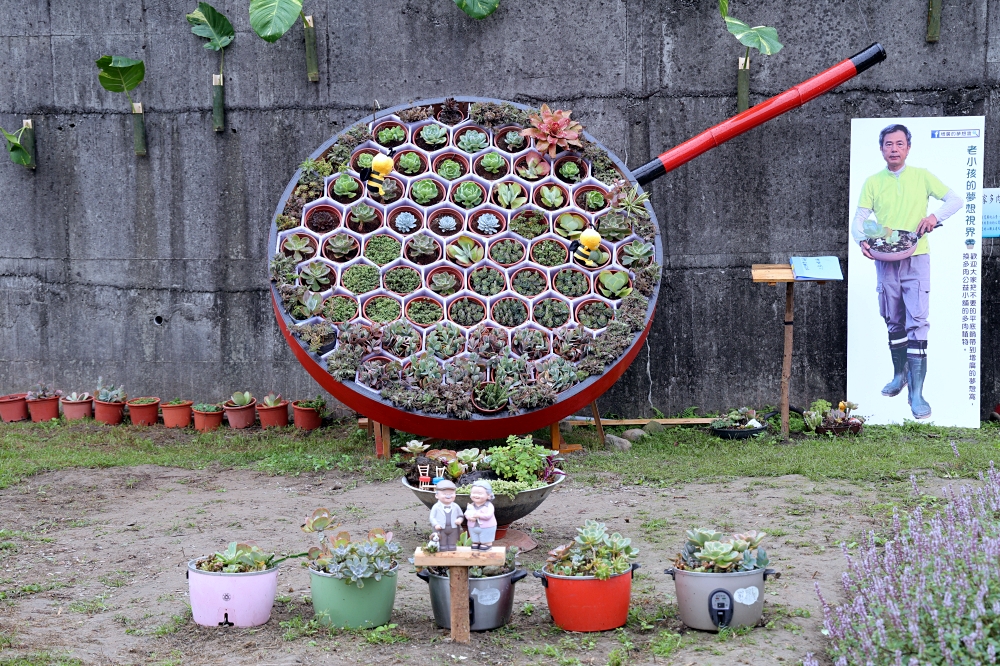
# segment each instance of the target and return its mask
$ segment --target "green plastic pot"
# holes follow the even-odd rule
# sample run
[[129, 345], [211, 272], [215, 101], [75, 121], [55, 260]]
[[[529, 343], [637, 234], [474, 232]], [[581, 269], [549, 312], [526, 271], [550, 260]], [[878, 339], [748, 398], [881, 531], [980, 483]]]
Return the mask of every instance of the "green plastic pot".
[[370, 628], [387, 624], [390, 619], [395, 600], [398, 566], [377, 581], [372, 578], [365, 579], [363, 588], [328, 574], [309, 569], [312, 601], [316, 618], [322, 625], [348, 629]]

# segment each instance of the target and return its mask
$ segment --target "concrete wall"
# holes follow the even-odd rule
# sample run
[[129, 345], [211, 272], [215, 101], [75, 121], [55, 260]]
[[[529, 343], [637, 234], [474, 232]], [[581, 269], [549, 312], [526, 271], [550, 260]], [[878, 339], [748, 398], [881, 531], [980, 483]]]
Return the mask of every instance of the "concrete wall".
[[[321, 82], [306, 80], [301, 23], [274, 45], [250, 33], [245, 0], [216, 2], [239, 32], [226, 54], [227, 132], [211, 132], [210, 83], [219, 62], [183, 19], [195, 1], [0, 0], [0, 125], [8, 129], [34, 117], [39, 155], [37, 172], [0, 163], [0, 391], [9, 392], [43, 379], [69, 390], [90, 389], [100, 374], [126, 384], [129, 393], [217, 400], [238, 388], [301, 397], [318, 391], [279, 336], [266, 294], [266, 236], [276, 201], [297, 164], [327, 137], [370, 111], [375, 98], [384, 106], [446, 94], [482, 95], [571, 108], [588, 129], [633, 167], [735, 112], [737, 42], [724, 31], [714, 0], [503, 0], [494, 17], [475, 23], [446, 0], [305, 1], [318, 26]], [[805, 11], [799, 2], [733, 2], [732, 13], [750, 23], [776, 25], [786, 49], [773, 57], [753, 57], [752, 104], [773, 95], [879, 40], [891, 59], [836, 91], [682, 167], [651, 187], [665, 242], [664, 286], [648, 348], [601, 404], [602, 410], [633, 416], [697, 406], [707, 409], [777, 401], [781, 358], [783, 288], [751, 285], [750, 264], [783, 261], [796, 252], [847, 255], [849, 122], [852, 117], [987, 114], [986, 187], [997, 185], [1000, 0], [945, 0], [941, 43], [925, 44], [926, 1], [862, 2], [863, 21], [856, 2], [821, 2]], [[792, 403], [843, 396], [846, 383], [846, 283], [799, 287]], [[133, 156], [127, 100], [100, 89], [93, 61], [104, 53], [144, 58], [148, 75], [134, 95], [147, 109], [148, 158]], [[1000, 305], [1000, 263], [987, 240], [983, 292], [983, 403], [996, 403]]]

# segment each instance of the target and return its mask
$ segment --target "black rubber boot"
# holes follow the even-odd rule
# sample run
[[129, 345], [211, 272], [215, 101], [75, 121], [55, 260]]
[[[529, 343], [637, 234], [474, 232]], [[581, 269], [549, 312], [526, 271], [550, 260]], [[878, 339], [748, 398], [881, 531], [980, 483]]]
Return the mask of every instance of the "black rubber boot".
[[890, 349], [894, 370], [894, 377], [881, 391], [882, 395], [889, 397], [893, 397], [899, 394], [908, 383], [907, 374], [907, 348], [905, 346]]
[[927, 370], [927, 357], [909, 356], [907, 360], [907, 369], [909, 392], [909, 401], [914, 418], [919, 419], [925, 419], [930, 417], [932, 412], [931, 407], [922, 396], [922, 390]]

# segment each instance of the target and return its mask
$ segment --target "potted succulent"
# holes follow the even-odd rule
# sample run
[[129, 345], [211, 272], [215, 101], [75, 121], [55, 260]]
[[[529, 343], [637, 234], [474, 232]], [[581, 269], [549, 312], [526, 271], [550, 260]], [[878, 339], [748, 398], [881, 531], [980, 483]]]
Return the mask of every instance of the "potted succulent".
[[448, 208], [442, 208], [431, 214], [429, 221], [429, 227], [437, 234], [441, 236], [450, 236], [460, 232], [463, 227], [463, 215], [455, 210]]
[[[503, 565], [479, 567], [469, 567], [468, 582], [470, 601], [470, 631], [485, 631], [495, 629], [507, 624], [512, 614], [514, 599], [514, 584], [527, 576], [527, 570], [518, 568], [517, 560], [518, 547], [508, 547]], [[418, 568], [417, 576], [428, 583], [435, 623], [442, 628], [451, 629], [451, 618], [449, 569], [445, 567]]]
[[506, 176], [510, 169], [510, 166], [506, 159], [498, 152], [488, 152], [477, 159], [474, 164], [474, 170], [477, 175], [484, 179], [492, 181]]
[[634, 240], [632, 243], [622, 246], [619, 251], [619, 260], [622, 265], [626, 267], [638, 268], [647, 266], [654, 260], [655, 249], [654, 244], [640, 240]]
[[292, 403], [294, 415], [294, 425], [301, 429], [309, 431], [319, 428], [322, 424], [322, 419], [325, 413], [326, 401], [318, 395], [314, 400], [294, 401]]
[[419, 327], [425, 327], [443, 319], [443, 309], [440, 303], [428, 297], [418, 297], [406, 304], [405, 315], [408, 320]]
[[364, 203], [359, 203], [351, 208], [348, 217], [347, 226], [356, 232], [364, 234], [369, 233], [380, 227], [382, 223], [382, 216], [381, 212], [369, 205]]
[[405, 266], [399, 266], [388, 271], [384, 274], [383, 283], [384, 288], [401, 296], [409, 294], [419, 289], [422, 285], [422, 280], [419, 273], [415, 269]]
[[119, 425], [123, 420], [127, 397], [124, 386], [116, 386], [112, 383], [106, 386], [103, 383], [103, 377], [99, 377], [97, 388], [94, 395], [95, 399], [94, 406], [94, 417], [96, 421], [109, 425]]
[[338, 324], [346, 322], [354, 318], [359, 311], [358, 300], [344, 295], [335, 295], [326, 300], [322, 309], [323, 315], [331, 324]]
[[528, 147], [528, 140], [520, 134], [523, 128], [512, 125], [500, 128], [495, 133], [495, 143], [497, 147], [506, 152], [511, 153], [519, 152]]
[[364, 256], [373, 263], [380, 267], [386, 265], [400, 256], [402, 247], [400, 241], [393, 237], [387, 234], [378, 234], [368, 239], [365, 244], [364, 252]]
[[32, 387], [28, 392], [25, 397], [29, 413], [33, 422], [38, 423], [48, 421], [59, 418], [59, 401], [62, 391], [52, 389], [43, 383]]
[[849, 433], [858, 434], [862, 431], [865, 418], [851, 413], [859, 407], [856, 403], [845, 401], [840, 402], [837, 409], [833, 409], [831, 404], [824, 400], [817, 400], [811, 406], [810, 410], [803, 412], [803, 419], [807, 428], [814, 431], [820, 435], [830, 434], [835, 435], [843, 435]]
[[522, 185], [515, 182], [503, 182], [495, 185], [492, 190], [491, 198], [494, 203], [507, 210], [513, 210], [521, 207], [527, 203], [527, 193]]
[[480, 261], [484, 258], [484, 252], [482, 244], [478, 241], [467, 236], [463, 236], [447, 246], [447, 252], [448, 258], [463, 267], [468, 267]]
[[193, 405], [192, 409], [193, 413], [195, 429], [200, 432], [209, 432], [215, 430], [221, 426], [222, 421], [224, 414], [223, 408], [220, 404], [201, 403]]
[[531, 257], [537, 263], [543, 266], [550, 267], [562, 265], [566, 263], [568, 255], [567, 247], [558, 241], [547, 239], [536, 242], [531, 248]]
[[442, 296], [448, 296], [453, 294], [460, 290], [464, 287], [464, 276], [459, 270], [450, 266], [442, 266], [434, 269], [428, 274], [427, 287], [434, 292]]
[[133, 425], [151, 426], [157, 424], [159, 411], [160, 399], [156, 397], [141, 397], [132, 399], [127, 401], [130, 419]]
[[404, 251], [406, 258], [419, 265], [427, 265], [437, 260], [440, 256], [441, 252], [441, 248], [438, 242], [429, 235], [422, 233], [418, 233], [410, 238], [407, 242]]
[[588, 226], [588, 221], [581, 216], [571, 213], [563, 213], [556, 218], [554, 230], [559, 235], [570, 240], [578, 240], [583, 230]]
[[472, 290], [481, 296], [489, 297], [498, 294], [506, 288], [506, 281], [504, 275], [498, 269], [486, 266], [473, 270], [469, 276], [469, 283]]
[[312, 231], [321, 234], [325, 234], [339, 227], [341, 220], [340, 214], [334, 207], [326, 205], [319, 205], [310, 209], [305, 217], [305, 226]]
[[393, 297], [386, 295], [379, 295], [371, 298], [366, 301], [363, 307], [364, 315], [369, 321], [376, 323], [385, 323], [393, 321], [400, 318], [402, 310], [400, 301]]
[[538, 180], [548, 175], [550, 171], [549, 163], [545, 160], [543, 156], [535, 151], [531, 151], [517, 159], [515, 163], [515, 170], [520, 177], [526, 180], [533, 181]]
[[463, 176], [469, 172], [469, 163], [467, 158], [456, 153], [449, 152], [440, 155], [434, 159], [433, 166], [434, 171], [443, 178], [449, 181], [453, 181]]
[[547, 210], [552, 211], [566, 206], [568, 201], [568, 195], [565, 189], [561, 186], [555, 183], [551, 183], [547, 185], [542, 185], [535, 190], [534, 197], [534, 203], [539, 206]]
[[502, 213], [486, 208], [470, 215], [468, 226], [469, 230], [484, 236], [492, 236], [504, 231], [506, 224]]
[[310, 576], [311, 597], [316, 618], [325, 626], [354, 629], [381, 626], [389, 622], [395, 599], [400, 545], [392, 540], [393, 534], [380, 529], [371, 530], [364, 540], [353, 541], [347, 532], [340, 532], [331, 538], [323, 532], [337, 528], [333, 523], [333, 518], [325, 508], [319, 508], [309, 516], [302, 527], [304, 533], [319, 533], [319, 545], [309, 549], [307, 566]]
[[389, 218], [389, 225], [393, 230], [402, 235], [408, 235], [418, 230], [422, 225], [422, 215], [416, 208], [409, 206], [400, 206], [391, 212]]
[[520, 242], [511, 238], [505, 238], [492, 244], [489, 249], [489, 255], [492, 260], [502, 267], [506, 268], [514, 265], [522, 261], [526, 255], [525, 246]]
[[333, 324], [327, 321], [317, 323], [298, 325], [289, 328], [300, 339], [307, 344], [310, 352], [322, 355], [327, 353], [333, 350], [337, 339], [337, 329]]
[[223, 405], [230, 427], [236, 429], [243, 429], [251, 426], [255, 423], [256, 417], [255, 408], [256, 400], [249, 391], [242, 392], [237, 391]]
[[578, 305], [576, 312], [576, 319], [580, 325], [593, 330], [605, 328], [611, 322], [614, 317], [614, 312], [612, 308], [602, 301], [595, 299], [589, 299]]
[[421, 174], [428, 168], [421, 154], [415, 151], [409, 150], [398, 153], [394, 158], [395, 168], [396, 171], [405, 175], [411, 177]]
[[509, 226], [511, 231], [529, 240], [541, 235], [549, 231], [549, 225], [544, 215], [539, 211], [528, 209], [518, 213], [513, 217]]
[[341, 283], [344, 288], [355, 294], [362, 294], [373, 291], [379, 287], [379, 272], [378, 268], [372, 265], [361, 263], [357, 263], [344, 270], [341, 276]]
[[435, 114], [435, 118], [446, 125], [453, 126], [463, 121], [466, 117], [466, 113], [463, 109], [468, 108], [467, 104], [458, 102], [453, 98], [446, 98], [443, 104], [435, 105], [436, 110]]
[[376, 142], [387, 148], [391, 149], [397, 147], [402, 144], [407, 140], [407, 132], [405, 128], [397, 122], [389, 120], [378, 125], [373, 129], [372, 134]]
[[64, 417], [67, 421], [88, 418], [92, 418], [93, 414], [93, 397], [90, 393], [84, 392], [79, 393], [73, 392], [60, 398]]
[[511, 282], [513, 290], [522, 295], [530, 298], [536, 296], [544, 291], [548, 287], [546, 275], [536, 268], [526, 267], [518, 270], [513, 274]]
[[535, 303], [532, 310], [532, 313], [534, 321], [545, 328], [552, 329], [560, 327], [568, 321], [570, 314], [570, 309], [568, 304], [561, 300], [556, 298], [546, 298]]
[[453, 203], [465, 209], [471, 209], [483, 203], [485, 199], [485, 191], [483, 187], [474, 181], [464, 181], [453, 187], [451, 197]]
[[764, 583], [768, 576], [781, 577], [774, 570], [768, 569], [769, 559], [764, 549], [759, 546], [767, 534], [752, 531], [725, 539], [723, 534], [707, 529], [699, 528], [687, 531], [687, 542], [675, 560], [674, 568], [665, 570], [675, 581], [680, 620], [689, 627], [705, 631], [756, 626], [762, 615], [764, 596]]
[[430, 177], [426, 177], [412, 183], [410, 187], [410, 197], [419, 205], [429, 207], [441, 202], [444, 198], [445, 194], [445, 189], [442, 184]]
[[493, 304], [491, 312], [492, 319], [501, 325], [507, 328], [512, 328], [521, 325], [527, 320], [528, 312], [525, 303], [518, 299], [509, 297], [499, 299]]
[[308, 259], [315, 255], [316, 251], [316, 242], [311, 236], [304, 234], [290, 234], [283, 242], [281, 246], [283, 252], [286, 256], [290, 257], [297, 263]]
[[485, 414], [494, 414], [506, 409], [509, 401], [509, 391], [506, 385], [494, 382], [482, 382], [474, 389], [473, 396], [473, 403], [479, 411]]
[[470, 296], [457, 299], [450, 304], [448, 311], [450, 320], [461, 326], [466, 327], [471, 327], [479, 323], [485, 318], [486, 310], [486, 305], [480, 299]]
[[408, 321], [395, 321], [388, 325], [383, 333], [382, 346], [383, 350], [400, 358], [406, 358], [422, 349], [422, 342], [420, 334]]
[[577, 528], [578, 535], [574, 541], [549, 551], [545, 566], [533, 574], [542, 580], [550, 612], [554, 623], [565, 631], [589, 632], [609, 630], [623, 626], [627, 622], [633, 572], [639, 565], [633, 562], [639, 552], [631, 546], [631, 541], [617, 533], [608, 534], [604, 523], [588, 519], [583, 527]]
[[0, 395], [0, 418], [5, 422], [15, 422], [28, 419], [29, 415], [26, 402], [26, 393]]
[[592, 213], [595, 213], [607, 207], [607, 193], [597, 186], [589, 185], [580, 187], [575, 191], [574, 200], [578, 207]]
[[760, 420], [757, 419], [757, 411], [747, 407], [743, 407], [731, 411], [724, 416], [713, 421], [710, 425], [713, 434], [726, 439], [745, 439], [767, 431], [767, 415], [762, 416]]
[[272, 393], [267, 396], [261, 402], [257, 404], [257, 411], [262, 428], [271, 427], [284, 427], [288, 425], [288, 401], [281, 398], [281, 396]]
[[188, 562], [187, 570], [192, 618], [196, 624], [211, 627], [227, 626], [250, 627], [263, 625], [269, 620], [277, 587], [278, 564], [289, 558], [276, 558], [275, 553], [266, 553], [257, 546], [243, 543], [231, 542], [226, 549], [213, 555], [193, 559]]
[[442, 149], [448, 144], [449, 137], [447, 128], [435, 122], [431, 122], [419, 128], [413, 135], [413, 140], [416, 145], [425, 151], [432, 152]]
[[611, 300], [619, 300], [627, 296], [632, 292], [631, 281], [626, 271], [617, 271], [603, 270], [598, 275], [598, 289], [603, 296]]
[[588, 172], [586, 163], [580, 158], [573, 156], [566, 156], [556, 161], [554, 165], [554, 171], [557, 178], [565, 183], [575, 185], [587, 177]]
[[554, 283], [555, 289], [562, 294], [571, 298], [576, 298], [590, 292], [590, 282], [587, 276], [582, 272], [578, 270], [569, 268], [561, 270], [555, 274]]
[[455, 138], [455, 145], [464, 152], [471, 154], [480, 152], [488, 148], [490, 143], [488, 133], [482, 128], [472, 126], [468, 126], [456, 131]]
[[164, 426], [168, 428], [186, 428], [191, 422], [193, 401], [177, 398], [161, 404], [161, 408]]
[[328, 193], [329, 197], [341, 204], [350, 204], [364, 194], [364, 190], [362, 184], [356, 179], [346, 172], [342, 172], [331, 182]]

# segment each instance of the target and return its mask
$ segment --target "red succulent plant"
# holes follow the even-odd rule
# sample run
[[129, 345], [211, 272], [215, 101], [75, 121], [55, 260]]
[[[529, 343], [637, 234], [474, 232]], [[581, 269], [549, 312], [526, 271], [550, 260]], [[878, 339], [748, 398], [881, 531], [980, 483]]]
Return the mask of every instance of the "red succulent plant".
[[581, 124], [570, 119], [571, 111], [565, 110], [551, 111], [547, 104], [542, 104], [539, 115], [532, 115], [528, 118], [532, 126], [521, 131], [522, 136], [534, 138], [536, 142], [536, 148], [543, 153], [547, 151], [550, 157], [555, 157], [557, 148], [569, 149], [570, 146], [583, 147], [579, 139], [583, 128]]

